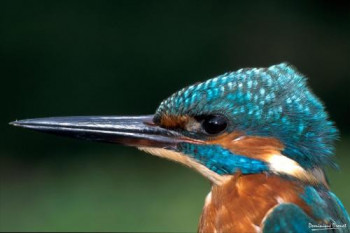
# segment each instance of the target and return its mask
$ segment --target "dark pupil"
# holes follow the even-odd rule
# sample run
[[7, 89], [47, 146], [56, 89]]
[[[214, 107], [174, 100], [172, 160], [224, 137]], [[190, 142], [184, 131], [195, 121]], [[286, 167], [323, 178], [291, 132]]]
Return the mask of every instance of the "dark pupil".
[[222, 116], [218, 115], [213, 115], [215, 116], [211, 116], [205, 117], [202, 123], [202, 126], [206, 133], [207, 132], [209, 134], [216, 134], [221, 132], [226, 129], [227, 125], [226, 119]]

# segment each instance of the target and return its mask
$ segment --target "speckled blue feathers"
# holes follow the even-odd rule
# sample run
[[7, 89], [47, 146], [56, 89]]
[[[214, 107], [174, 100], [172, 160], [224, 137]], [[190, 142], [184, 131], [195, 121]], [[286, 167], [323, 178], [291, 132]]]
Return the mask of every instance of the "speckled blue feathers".
[[283, 154], [295, 160], [307, 168], [332, 164], [331, 156], [333, 152], [333, 142], [337, 135], [337, 131], [332, 122], [328, 120], [328, 116], [323, 105], [307, 86], [306, 78], [292, 66], [284, 63], [265, 68], [248, 68], [224, 74], [204, 82], [187, 87], [175, 93], [160, 104], [155, 116], [155, 120], [159, 119], [163, 114], [178, 116], [186, 115], [191, 116], [210, 114], [223, 114], [230, 120], [227, 132], [241, 131], [249, 135], [272, 137], [279, 139], [285, 146]]
[[225, 149], [220, 146], [216, 145], [199, 145], [187, 143], [184, 143], [180, 146], [183, 153], [190, 156], [199, 161], [211, 170], [221, 175], [228, 174], [235, 174], [238, 170], [243, 174], [260, 173], [269, 170], [268, 166], [265, 162], [247, 157], [246, 156], [234, 155], [229, 150]]

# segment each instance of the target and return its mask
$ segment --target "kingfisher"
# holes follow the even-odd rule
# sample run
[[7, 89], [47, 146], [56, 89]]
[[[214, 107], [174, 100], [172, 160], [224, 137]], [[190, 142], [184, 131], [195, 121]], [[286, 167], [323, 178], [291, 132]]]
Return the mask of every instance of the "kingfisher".
[[13, 121], [12, 125], [43, 132], [89, 140], [121, 144], [135, 147], [150, 154], [171, 160], [187, 166], [197, 171], [210, 181], [212, 185], [209, 193], [206, 197], [197, 232], [205, 233], [216, 232], [312, 232], [319, 229], [325, 232], [350, 232], [350, 218], [344, 206], [334, 193], [330, 191], [329, 185], [325, 172], [325, 166], [337, 167], [334, 159], [333, 144], [338, 136], [338, 131], [329, 117], [322, 103], [308, 87], [306, 77], [287, 62], [263, 68], [243, 68], [184, 88], [162, 101], [154, 115], [134, 116], [86, 116], [41, 118]]

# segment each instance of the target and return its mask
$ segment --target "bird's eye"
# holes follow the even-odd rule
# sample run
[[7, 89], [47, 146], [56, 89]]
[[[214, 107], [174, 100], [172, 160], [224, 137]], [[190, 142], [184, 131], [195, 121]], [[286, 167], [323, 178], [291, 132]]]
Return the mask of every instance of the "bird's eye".
[[209, 134], [217, 134], [225, 130], [227, 126], [227, 119], [224, 117], [220, 115], [212, 115], [208, 116], [205, 116], [202, 121], [201, 125], [205, 132]]

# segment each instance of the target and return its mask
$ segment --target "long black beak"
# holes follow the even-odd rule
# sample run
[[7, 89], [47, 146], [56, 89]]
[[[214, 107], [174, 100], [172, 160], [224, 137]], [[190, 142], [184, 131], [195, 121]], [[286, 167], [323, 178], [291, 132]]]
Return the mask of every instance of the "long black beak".
[[131, 117], [101, 116], [86, 116], [64, 117], [57, 117], [30, 119], [11, 122], [10, 124], [16, 126], [53, 134], [89, 140], [113, 143], [118, 143], [133, 146], [171, 148], [175, 148], [178, 143], [189, 141], [190, 139], [183, 136], [178, 132], [159, 127], [152, 122], [153, 115], [148, 115], [146, 116]]

